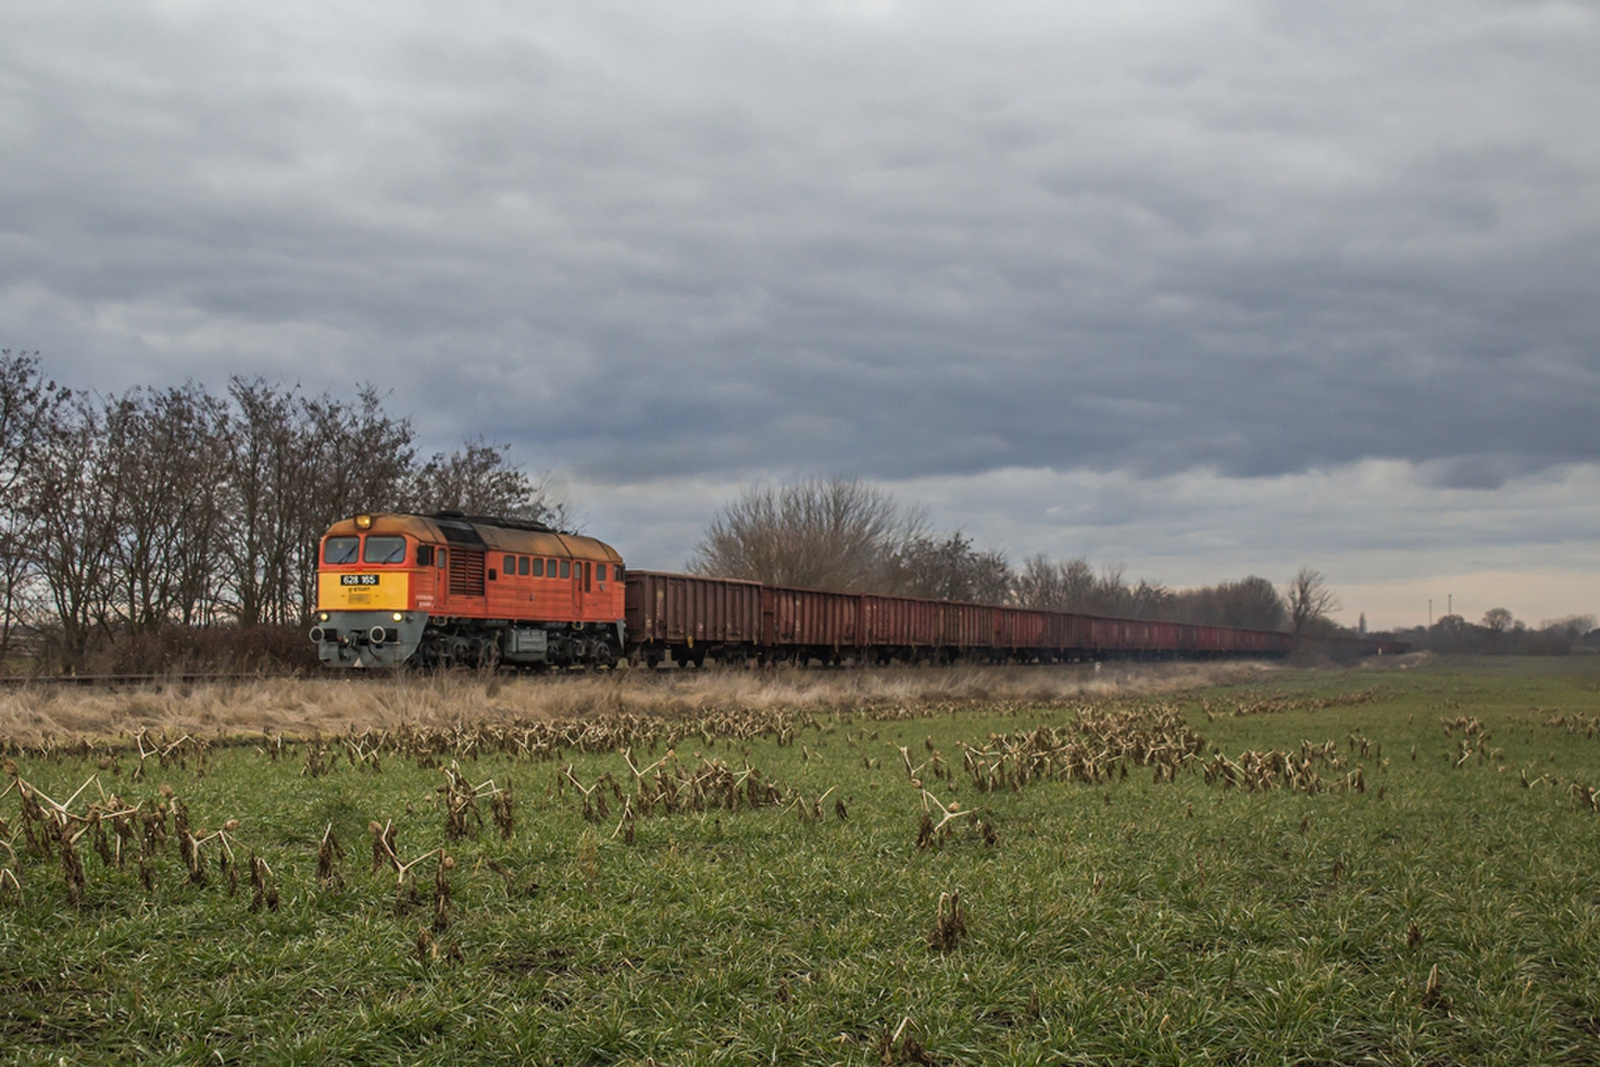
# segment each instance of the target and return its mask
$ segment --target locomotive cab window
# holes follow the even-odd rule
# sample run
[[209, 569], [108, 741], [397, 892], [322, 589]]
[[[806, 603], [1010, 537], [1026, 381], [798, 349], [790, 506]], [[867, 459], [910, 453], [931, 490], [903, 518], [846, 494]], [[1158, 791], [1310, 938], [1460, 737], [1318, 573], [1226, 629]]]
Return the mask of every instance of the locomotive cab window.
[[416, 564], [420, 567], [428, 567], [433, 565], [433, 557], [434, 547], [431, 545], [419, 545], [416, 554]]
[[331, 537], [326, 540], [324, 551], [324, 562], [331, 565], [339, 565], [357, 563], [359, 539], [353, 536], [347, 537]]
[[438, 568], [443, 569], [447, 566], [447, 549], [442, 546], [437, 548], [435, 556], [436, 564]]
[[623, 565], [619, 563], [614, 566], [614, 580], [619, 583], [624, 582], [624, 569]]
[[388, 536], [369, 536], [365, 540], [363, 562], [370, 564], [396, 564], [405, 562], [406, 552], [406, 545], [404, 537]]

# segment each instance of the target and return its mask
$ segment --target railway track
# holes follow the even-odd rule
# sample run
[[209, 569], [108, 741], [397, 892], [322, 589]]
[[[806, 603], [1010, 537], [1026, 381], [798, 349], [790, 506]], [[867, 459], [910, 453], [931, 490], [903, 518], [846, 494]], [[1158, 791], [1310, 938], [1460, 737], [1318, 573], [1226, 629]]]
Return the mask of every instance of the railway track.
[[285, 679], [310, 679], [318, 676], [301, 672], [270, 673], [266, 672], [231, 673], [191, 672], [168, 672], [156, 674], [77, 674], [55, 675], [0, 675], [0, 687], [13, 689], [36, 687], [130, 688], [181, 684], [280, 680]]

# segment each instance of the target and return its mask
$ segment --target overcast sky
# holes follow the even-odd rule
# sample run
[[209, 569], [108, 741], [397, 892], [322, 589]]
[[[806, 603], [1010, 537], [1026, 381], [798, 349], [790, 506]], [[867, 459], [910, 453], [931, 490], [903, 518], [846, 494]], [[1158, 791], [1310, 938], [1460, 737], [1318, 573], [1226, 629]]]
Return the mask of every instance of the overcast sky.
[[987, 547], [1112, 563], [1178, 587], [1259, 573], [1283, 584], [1302, 563], [1327, 572], [1351, 621], [1414, 625], [1453, 606], [1471, 619], [1500, 604], [1528, 621], [1600, 609], [1600, 16], [1594, 3], [1442, 2], [730, 3], [158, 3], [0, 3], [0, 345], [34, 351], [58, 380], [103, 391], [254, 374], [348, 395], [363, 381], [386, 387], [430, 451], [481, 434], [533, 470], [554, 469], [589, 525], [639, 566], [681, 566], [708, 517], [752, 479], [842, 474], [871, 478]]

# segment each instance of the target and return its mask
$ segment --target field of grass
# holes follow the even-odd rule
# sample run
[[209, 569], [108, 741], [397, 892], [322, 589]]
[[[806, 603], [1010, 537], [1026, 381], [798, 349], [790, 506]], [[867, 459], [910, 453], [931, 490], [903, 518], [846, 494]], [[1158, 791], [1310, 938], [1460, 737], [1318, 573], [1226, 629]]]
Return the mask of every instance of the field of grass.
[[[499, 682], [460, 684], [461, 724], [426, 680], [398, 684], [377, 726], [279, 743], [273, 728], [237, 745], [182, 729], [75, 744], [19, 728], [10, 739], [0, 816], [0, 1053], [19, 1062], [1060, 1063], [1594, 1063], [1600, 1055], [1600, 663], [1574, 660], [1427, 660], [1404, 670], [1245, 671], [1130, 689], [1088, 685], [1083, 673], [1000, 675], [994, 684], [848, 680], [832, 697], [789, 700], [735, 688], [701, 701], [648, 701], [621, 688], [575, 718], [495, 711]], [[304, 728], [307, 692], [295, 692], [282, 713]]]

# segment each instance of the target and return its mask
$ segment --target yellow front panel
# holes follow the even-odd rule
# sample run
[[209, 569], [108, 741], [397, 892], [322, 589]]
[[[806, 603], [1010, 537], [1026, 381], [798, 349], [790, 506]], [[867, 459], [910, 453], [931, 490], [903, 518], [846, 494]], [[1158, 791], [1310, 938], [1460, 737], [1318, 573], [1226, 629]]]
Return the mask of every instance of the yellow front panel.
[[409, 584], [411, 575], [406, 572], [391, 572], [356, 574], [324, 572], [319, 574], [318, 595], [318, 610], [325, 611], [407, 610], [409, 606]]

